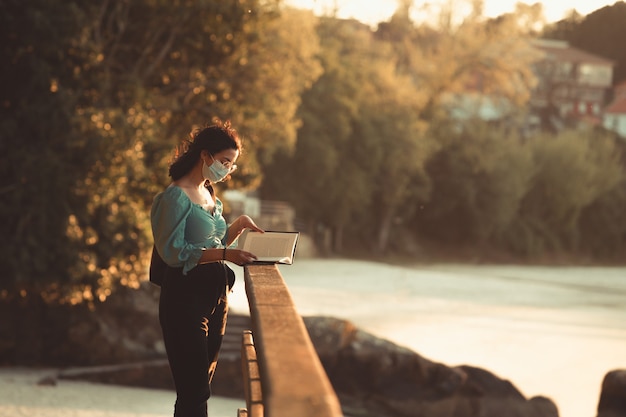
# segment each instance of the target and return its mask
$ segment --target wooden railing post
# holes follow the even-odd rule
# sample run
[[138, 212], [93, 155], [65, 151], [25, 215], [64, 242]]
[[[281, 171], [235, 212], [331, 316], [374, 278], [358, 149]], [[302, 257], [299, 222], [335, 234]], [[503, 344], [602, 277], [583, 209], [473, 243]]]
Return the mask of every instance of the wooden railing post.
[[251, 330], [244, 330], [242, 337], [242, 369], [243, 375], [244, 391], [246, 402], [246, 417], [263, 417], [263, 408], [261, 384], [257, 359]]
[[[249, 302], [252, 330], [250, 346], [256, 356], [260, 380], [260, 389], [262, 397], [261, 415], [268, 417], [341, 417], [342, 413], [339, 402], [310, 339], [302, 318], [298, 313], [285, 283], [276, 265], [252, 265], [244, 267], [246, 292]], [[251, 401], [248, 407], [248, 414], [255, 404]], [[251, 400], [254, 393], [250, 384], [250, 390]], [[250, 370], [250, 381], [253, 382], [252, 374]], [[257, 415], [247, 414], [252, 417]]]

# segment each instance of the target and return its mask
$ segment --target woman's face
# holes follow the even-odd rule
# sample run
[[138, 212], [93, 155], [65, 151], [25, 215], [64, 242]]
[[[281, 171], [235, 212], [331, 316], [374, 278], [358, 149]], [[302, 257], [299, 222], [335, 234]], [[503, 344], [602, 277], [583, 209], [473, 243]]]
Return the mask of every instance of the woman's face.
[[237, 167], [235, 163], [239, 155], [239, 151], [236, 149], [226, 149], [213, 155], [212, 155], [207, 151], [203, 151], [203, 157], [206, 164], [210, 166], [214, 161], [220, 162], [225, 168], [229, 169], [229, 173], [232, 173]]

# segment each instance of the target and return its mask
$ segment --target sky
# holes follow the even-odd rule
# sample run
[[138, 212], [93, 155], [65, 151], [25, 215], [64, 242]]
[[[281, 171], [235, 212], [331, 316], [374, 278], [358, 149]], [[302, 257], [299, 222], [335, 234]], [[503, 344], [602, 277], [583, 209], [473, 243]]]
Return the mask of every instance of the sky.
[[[393, 0], [286, 0], [286, 3], [299, 8], [313, 9], [318, 15], [333, 9], [336, 3], [339, 18], [354, 18], [373, 26], [377, 23], [388, 19], [393, 13], [396, 8], [397, 2]], [[602, 7], [614, 4], [617, 0], [546, 0], [542, 2], [545, 16], [548, 22], [554, 22], [560, 20], [573, 9], [582, 15], [586, 15]], [[518, 0], [484, 0], [485, 16], [492, 17], [513, 11]], [[420, 6], [430, 2], [417, 0], [413, 4]], [[522, 3], [535, 4], [536, 0], [529, 0]], [[430, 3], [437, 3], [438, 0], [431, 1]], [[464, 0], [456, 0], [461, 4]]]

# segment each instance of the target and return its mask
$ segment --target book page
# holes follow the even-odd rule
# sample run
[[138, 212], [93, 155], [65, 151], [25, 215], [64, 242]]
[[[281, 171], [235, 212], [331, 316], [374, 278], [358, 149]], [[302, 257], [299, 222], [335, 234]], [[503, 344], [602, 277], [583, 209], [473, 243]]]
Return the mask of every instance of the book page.
[[298, 232], [273, 232], [269, 231], [264, 233], [252, 232], [246, 233], [240, 237], [239, 247], [243, 250], [250, 252], [257, 256], [257, 261], [266, 262], [275, 262], [291, 264], [292, 263], [298, 236]]

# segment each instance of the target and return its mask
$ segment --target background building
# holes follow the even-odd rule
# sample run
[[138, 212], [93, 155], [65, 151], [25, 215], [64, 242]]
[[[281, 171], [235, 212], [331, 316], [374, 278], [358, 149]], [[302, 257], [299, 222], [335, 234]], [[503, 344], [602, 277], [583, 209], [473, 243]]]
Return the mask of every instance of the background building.
[[534, 42], [534, 46], [540, 50], [542, 57], [535, 65], [535, 73], [539, 82], [531, 98], [531, 106], [542, 127], [552, 130], [559, 130], [565, 126], [573, 127], [582, 122], [589, 124], [601, 124], [603, 111], [609, 100], [612, 84], [614, 61], [569, 46], [567, 42], [554, 40], [539, 39]]

